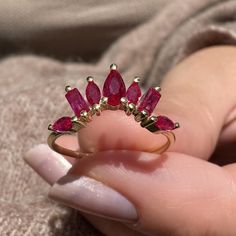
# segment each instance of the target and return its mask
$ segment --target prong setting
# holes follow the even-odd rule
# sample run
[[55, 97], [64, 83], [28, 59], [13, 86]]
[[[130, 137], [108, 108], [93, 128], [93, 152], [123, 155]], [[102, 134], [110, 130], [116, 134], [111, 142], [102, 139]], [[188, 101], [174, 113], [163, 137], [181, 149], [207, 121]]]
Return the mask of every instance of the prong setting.
[[139, 122], [142, 121], [146, 120], [148, 117], [148, 113], [144, 110], [143, 109], [140, 113], [139, 111], [137, 115], [135, 115], [135, 121]]
[[117, 70], [118, 66], [114, 63], [113, 62], [110, 66], [110, 70]]
[[94, 104], [92, 108], [92, 114], [97, 114], [95, 115], [100, 116], [101, 112], [101, 106], [98, 104]]
[[87, 78], [87, 82], [93, 82], [94, 80], [92, 76], [88, 76]]
[[137, 83], [141, 83], [139, 82], [141, 81], [139, 76], [135, 76], [134, 80], [133, 81]]
[[[87, 83], [86, 94], [87, 102], [77, 88], [72, 88], [68, 85], [65, 87], [66, 95], [65, 95], [75, 115], [74, 117], [61, 117], [65, 120], [60, 120], [59, 125], [61, 124], [63, 128], [68, 129], [65, 131], [75, 131], [79, 128], [83, 127], [92, 120], [92, 116], [95, 115], [100, 116], [102, 111], [107, 110], [123, 110], [127, 116], [133, 115], [136, 122], [139, 122], [141, 127], [145, 128], [152, 132], [162, 132], [174, 130], [180, 127], [179, 123], [175, 123], [165, 116], [151, 116], [161, 96], [160, 92], [162, 88], [158, 87], [151, 87], [143, 96], [139, 86], [140, 80], [140, 76], [135, 76], [130, 86], [126, 89], [121, 75], [117, 70], [118, 66], [114, 63], [110, 65], [110, 72], [104, 84], [102, 93], [94, 80], [92, 76], [87, 76]], [[60, 126], [54, 125], [59, 123], [55, 123], [48, 126], [48, 129], [55, 132], [64, 132], [64, 130], [60, 130]], [[59, 127], [59, 129], [54, 128]], [[100, 95], [103, 94], [103, 97]]]
[[175, 129], [180, 128], [180, 125], [177, 121], [175, 124]]
[[161, 87], [158, 86], [154, 88], [156, 91], [161, 92]]
[[53, 131], [54, 131], [52, 127], [52, 124], [49, 124], [48, 126], [48, 130]]
[[76, 116], [74, 116], [71, 118], [72, 122], [78, 122], [78, 117]]
[[68, 85], [65, 87], [65, 91], [68, 92], [72, 90], [71, 86]]
[[122, 97], [120, 100], [120, 108], [118, 109], [123, 110], [125, 110], [127, 106], [128, 102], [128, 99], [126, 97]]
[[141, 127], [145, 127], [146, 128], [151, 125], [153, 125], [157, 118], [156, 116], [152, 116], [147, 119], [142, 121], [141, 120], [141, 125], [140, 123]]
[[79, 120], [83, 122], [87, 122], [91, 121], [90, 118], [89, 113], [86, 111], [81, 111], [80, 115]]

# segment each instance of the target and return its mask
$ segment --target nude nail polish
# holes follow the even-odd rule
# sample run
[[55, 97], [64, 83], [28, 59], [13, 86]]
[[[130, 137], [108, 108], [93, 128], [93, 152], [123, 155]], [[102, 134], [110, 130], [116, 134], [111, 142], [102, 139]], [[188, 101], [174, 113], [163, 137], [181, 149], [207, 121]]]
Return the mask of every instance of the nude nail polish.
[[138, 220], [137, 212], [133, 204], [120, 193], [104, 184], [93, 179], [85, 176], [78, 177], [78, 176], [67, 175], [59, 180], [51, 189], [49, 193], [49, 197], [66, 205], [77, 209], [84, 212], [115, 220], [125, 222], [134, 222]]
[[40, 144], [31, 149], [25, 154], [24, 159], [27, 164], [33, 169], [47, 182], [52, 185], [53, 184], [68, 172], [72, 165], [61, 155], [53, 151], [45, 144]]

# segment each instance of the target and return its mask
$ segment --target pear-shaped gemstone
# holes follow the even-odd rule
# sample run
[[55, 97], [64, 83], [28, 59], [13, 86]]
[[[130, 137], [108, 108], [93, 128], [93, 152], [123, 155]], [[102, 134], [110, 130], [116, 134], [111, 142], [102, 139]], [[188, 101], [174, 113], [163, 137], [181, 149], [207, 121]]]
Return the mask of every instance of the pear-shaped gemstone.
[[126, 95], [126, 91], [125, 84], [120, 74], [117, 70], [111, 70], [106, 79], [103, 86], [103, 96], [108, 98], [108, 104], [114, 106], [119, 105], [120, 103], [120, 99]]

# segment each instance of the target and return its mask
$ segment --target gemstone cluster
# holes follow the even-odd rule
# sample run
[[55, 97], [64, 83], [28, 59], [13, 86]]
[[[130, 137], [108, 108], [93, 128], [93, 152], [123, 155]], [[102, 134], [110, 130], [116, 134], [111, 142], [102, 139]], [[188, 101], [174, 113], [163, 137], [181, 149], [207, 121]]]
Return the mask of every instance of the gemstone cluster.
[[152, 132], [163, 132], [172, 130], [178, 128], [179, 124], [174, 122], [167, 117], [162, 115], [154, 116], [152, 114], [161, 97], [160, 91], [160, 87], [157, 87], [148, 89], [146, 93], [142, 95], [141, 90], [139, 85], [140, 81], [139, 77], [135, 77], [130, 86], [126, 89], [124, 81], [115, 64], [110, 65], [110, 71], [104, 83], [102, 92], [91, 76], [87, 77], [87, 86], [85, 91], [86, 99], [85, 99], [77, 88], [72, 89], [69, 85], [65, 87], [66, 92], [65, 96], [70, 106], [74, 113], [73, 117], [64, 116], [60, 118], [51, 125], [49, 125], [49, 129], [55, 132], [60, 133], [71, 131], [79, 124], [84, 126], [92, 120], [93, 115], [100, 115], [103, 110], [115, 110], [119, 109], [125, 111], [126, 115], [134, 115], [135, 121], [140, 122], [141, 126], [146, 128]]

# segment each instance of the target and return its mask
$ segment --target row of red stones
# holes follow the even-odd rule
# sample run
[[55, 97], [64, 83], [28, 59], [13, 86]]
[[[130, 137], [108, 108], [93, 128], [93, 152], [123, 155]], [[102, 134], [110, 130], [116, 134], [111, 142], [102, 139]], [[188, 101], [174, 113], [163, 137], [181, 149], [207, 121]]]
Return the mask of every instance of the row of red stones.
[[[126, 91], [125, 84], [119, 72], [112, 68], [106, 79], [103, 86], [103, 96], [108, 98], [108, 104], [112, 106], [116, 106], [120, 105], [120, 100], [122, 97], [126, 97], [130, 103], [137, 105], [137, 110], [141, 111], [145, 110], [148, 114], [150, 116], [154, 110], [157, 104], [161, 97], [161, 95], [155, 88], [151, 88], [141, 97], [141, 90], [137, 81], [133, 82]], [[91, 105], [98, 104], [101, 98], [101, 93], [99, 88], [95, 82], [91, 79], [92, 80], [88, 80], [88, 84], [86, 88], [86, 93], [87, 103], [77, 88], [75, 88], [67, 92], [65, 96], [69, 103], [76, 116], [79, 117], [82, 111], [89, 111], [90, 109], [88, 103]], [[68, 131], [72, 129], [72, 122], [70, 117], [62, 117], [53, 124], [52, 127], [53, 130], [59, 132]], [[154, 124], [158, 129], [163, 130], [173, 130], [175, 127], [175, 123], [165, 116], [158, 116], [157, 120]], [[140, 97], [142, 98], [139, 100]]]

